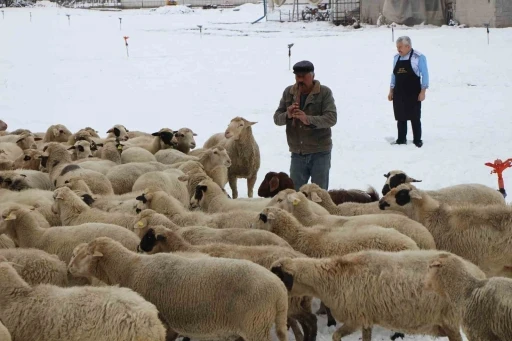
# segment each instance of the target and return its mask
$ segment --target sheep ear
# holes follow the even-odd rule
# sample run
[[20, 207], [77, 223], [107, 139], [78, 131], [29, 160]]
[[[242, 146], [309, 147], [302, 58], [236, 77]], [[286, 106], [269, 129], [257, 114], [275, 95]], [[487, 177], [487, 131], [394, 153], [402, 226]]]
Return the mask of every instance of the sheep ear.
[[64, 198], [62, 194], [60, 193], [62, 192], [58, 192], [57, 197], [56, 195], [55, 199], [59, 199], [63, 200]]
[[16, 144], [21, 142], [22, 140], [23, 142], [24, 137], [21, 138], [16, 141]]
[[193, 136], [197, 136], [197, 134], [196, 133], [192, 133]]
[[23, 174], [18, 174], [23, 177], [27, 177], [27, 175]]
[[411, 190], [410, 192], [409, 190], [409, 195], [411, 198], [412, 199], [416, 199], [421, 200], [422, 198], [421, 194], [416, 190]]
[[311, 194], [311, 198], [313, 202], [318, 203], [322, 202], [322, 200], [319, 195], [315, 192], [312, 192]]
[[16, 214], [12, 212], [8, 215], [8, 216], [4, 218], [5, 221], [14, 220], [17, 218]]
[[299, 204], [300, 203], [300, 199], [297, 197], [296, 193], [292, 193], [294, 194], [289, 194], [288, 197], [288, 202], [292, 203], [293, 206], [295, 206]]
[[386, 178], [389, 178], [390, 173], [386, 173], [388, 174], [384, 174], [385, 179]]
[[273, 176], [269, 182], [270, 190], [272, 192], [279, 188], [279, 178], [277, 176]]
[[73, 150], [77, 148], [73, 145], [74, 146], [69, 147], [68, 150]]
[[440, 267], [441, 267], [441, 263], [440, 262], [436, 260], [437, 261], [433, 261], [429, 266], [429, 268]]
[[107, 133], [112, 133], [113, 132], [113, 128], [110, 129], [105, 133], [109, 134]]
[[293, 286], [293, 282], [294, 280], [293, 276], [286, 272], [282, 269], [282, 265], [278, 265], [274, 266], [271, 268], [271, 272], [281, 279], [288, 291], [291, 291]]
[[44, 140], [40, 137], [34, 137], [35, 142], [36, 141], [39, 141]]
[[160, 132], [156, 132], [154, 133], [150, 134], [153, 136], [159, 136], [162, 134]]
[[95, 250], [92, 256], [95, 257], [103, 257], [103, 254], [100, 252], [96, 250], [96, 252]]
[[247, 121], [247, 126], [251, 126], [259, 122], [255, 122]]

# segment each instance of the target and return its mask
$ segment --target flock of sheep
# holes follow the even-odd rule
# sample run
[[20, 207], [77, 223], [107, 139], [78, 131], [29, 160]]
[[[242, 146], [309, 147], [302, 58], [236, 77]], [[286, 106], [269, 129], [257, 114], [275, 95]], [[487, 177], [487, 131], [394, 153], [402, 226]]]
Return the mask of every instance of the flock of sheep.
[[[363, 341], [371, 341], [374, 324], [394, 331], [393, 339], [404, 334], [422, 334], [462, 341], [461, 329], [471, 341], [511, 341], [512, 333], [512, 209], [497, 190], [478, 184], [462, 184], [431, 191], [415, 188], [418, 181], [399, 170], [388, 172], [381, 196], [374, 190], [324, 190], [314, 184], [305, 184], [298, 192], [285, 172], [269, 172], [257, 188], [259, 198], [252, 198], [260, 163], [260, 150], [251, 130], [255, 123], [238, 116], [231, 120], [225, 133], [214, 134], [198, 149], [191, 129], [163, 129], [151, 134], [114, 125], [103, 139], [90, 126], [72, 134], [64, 125], [52, 125], [44, 134], [26, 130], [0, 131], [0, 341], [170, 341], [180, 337], [197, 340], [226, 340], [269, 341], [274, 333], [280, 341], [287, 341], [289, 328], [297, 341], [316, 341], [319, 314], [326, 314], [330, 325], [338, 326], [331, 338], [336, 341], [361, 330]], [[237, 183], [238, 178], [247, 178], [248, 198], [238, 198]], [[321, 301], [320, 310], [312, 311], [313, 300]], [[224, 189], [229, 182], [231, 194]]]

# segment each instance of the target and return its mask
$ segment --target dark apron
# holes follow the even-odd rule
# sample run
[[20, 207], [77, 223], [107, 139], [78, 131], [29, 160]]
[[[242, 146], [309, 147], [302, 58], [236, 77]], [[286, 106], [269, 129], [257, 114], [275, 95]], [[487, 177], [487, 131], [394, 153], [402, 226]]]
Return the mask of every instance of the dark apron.
[[409, 60], [400, 60], [400, 55], [393, 71], [395, 78], [395, 85], [393, 93], [393, 105], [395, 120], [399, 121], [416, 120], [421, 119], [421, 101], [417, 100], [421, 90], [421, 82], [420, 77], [415, 74], [411, 64], [411, 60], [414, 52], [411, 48]]

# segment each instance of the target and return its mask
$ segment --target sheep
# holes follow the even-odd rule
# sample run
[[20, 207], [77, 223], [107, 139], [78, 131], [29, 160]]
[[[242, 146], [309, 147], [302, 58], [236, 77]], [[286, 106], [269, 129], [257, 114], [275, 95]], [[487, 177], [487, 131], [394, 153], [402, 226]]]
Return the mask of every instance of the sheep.
[[80, 140], [75, 143], [75, 144], [68, 148], [69, 151], [72, 151], [72, 160], [78, 160], [85, 159], [93, 157], [93, 154], [91, 150], [91, 143], [85, 140]]
[[72, 163], [78, 165], [83, 169], [90, 170], [106, 175], [111, 168], [118, 165], [115, 161], [108, 160], [92, 157], [93, 158], [83, 159], [77, 160]]
[[25, 149], [19, 157], [15, 159], [12, 165], [12, 169], [40, 170], [41, 157], [44, 153], [40, 150], [34, 149]]
[[14, 243], [8, 236], [4, 235], [0, 235], [0, 249], [7, 249], [14, 248], [16, 247]]
[[310, 257], [329, 257], [342, 255], [367, 249], [376, 249], [386, 251], [417, 250], [419, 249], [416, 243], [409, 237], [393, 229], [374, 225], [349, 226], [339, 229], [334, 229], [321, 226], [303, 227], [300, 222], [289, 213], [279, 208], [273, 207], [267, 207], [262, 210], [260, 214], [259, 219], [253, 226], [254, 229], [260, 229], [272, 232], [279, 236], [289, 243], [292, 248], [305, 254]]
[[0, 120], [0, 131], [6, 131], [8, 129], [8, 125], [2, 120]]
[[[3, 325], [1, 321], [0, 322], [0, 340], [5, 341], [12, 341], [11, 335], [10, 334], [6, 327]], [[1, 129], [1, 125], [0, 127]]]
[[[299, 191], [305, 195], [310, 201], [318, 204], [325, 208], [331, 215], [352, 216], [370, 214], [376, 214], [389, 213], [389, 211], [384, 211], [380, 210], [378, 200], [376, 201], [364, 203], [354, 202], [345, 202], [340, 204], [336, 204], [329, 192], [321, 188], [317, 184], [312, 183], [306, 184], [300, 187]], [[394, 211], [392, 214], [406, 215], [401, 212]]]
[[171, 166], [162, 164], [158, 162], [149, 162], [145, 163], [139, 162], [133, 162], [131, 163], [118, 165], [110, 169], [106, 175], [107, 179], [111, 182], [115, 194], [122, 194], [131, 192], [133, 186], [136, 181], [142, 174], [154, 171], [161, 171], [172, 168]]
[[28, 189], [18, 192], [5, 189], [0, 189], [0, 206], [11, 205], [16, 205], [26, 207], [34, 207], [36, 211], [40, 214], [40, 220], [46, 227], [53, 226], [57, 226], [61, 225], [60, 218], [53, 213], [51, 209], [53, 202], [53, 192], [39, 189]]
[[258, 122], [251, 122], [242, 117], [235, 117], [230, 122], [224, 134], [220, 133], [214, 135], [207, 140], [203, 147], [208, 148], [218, 145], [225, 147], [231, 159], [232, 163], [228, 170], [228, 177], [233, 199], [238, 198], [237, 183], [237, 178], [247, 178], [247, 194], [249, 198], [253, 198], [253, 189], [257, 179], [257, 173], [260, 167], [260, 152], [259, 147], [252, 133], [252, 126]]
[[0, 262], [0, 275], [2, 279], [0, 286], [0, 296], [2, 303], [0, 310], [0, 319], [11, 332], [14, 340], [33, 340], [44, 341], [67, 340], [71, 341], [86, 340], [106, 341], [117, 340], [137, 341], [141, 340], [156, 341], [164, 341], [166, 332], [163, 324], [159, 319], [159, 313], [155, 305], [148, 302], [140, 295], [128, 288], [112, 287], [80, 287], [62, 288], [54, 285], [44, 284], [31, 287], [28, 283], [21, 278], [11, 265], [6, 262]]
[[171, 149], [163, 149], [157, 152], [155, 155], [143, 148], [134, 146], [136, 147], [132, 147], [125, 149], [127, 150], [122, 150], [121, 155], [121, 163], [124, 164], [134, 162], [154, 162], [158, 161], [156, 155], [162, 151], [173, 150]]
[[7, 158], [4, 151], [2, 150], [0, 150], [0, 170], [8, 170], [13, 169], [13, 161], [8, 159]]
[[119, 241], [124, 245], [131, 250], [136, 251], [140, 240], [135, 234], [120, 226], [110, 224], [94, 223], [90, 223], [73, 226], [59, 226], [44, 228], [39, 224], [37, 216], [29, 209], [13, 207], [3, 210], [2, 215], [3, 220], [0, 224], [0, 234], [5, 233], [20, 247], [25, 248], [36, 248], [44, 251], [50, 254], [56, 254], [63, 261], [67, 264], [70, 260], [73, 252], [73, 248], [80, 243], [89, 241], [99, 236], [106, 236]]
[[119, 125], [115, 125], [107, 131], [107, 138], [111, 138], [113, 137], [120, 141], [125, 141], [129, 140], [128, 132], [130, 132], [122, 125], [117, 124]]
[[197, 226], [179, 227], [163, 215], [156, 212], [150, 209], [145, 209], [138, 214], [137, 219], [138, 220], [134, 227], [136, 235], [141, 239], [151, 226], [162, 225], [172, 230], [177, 233], [188, 242], [194, 245], [212, 243], [220, 243], [242, 245], [276, 245], [285, 248], [292, 248], [287, 242], [278, 236], [270, 232], [261, 230], [238, 228], [217, 229], [203, 226]]
[[120, 195], [112, 195], [102, 196], [93, 194], [85, 183], [81, 178], [71, 178], [65, 182], [64, 186], [71, 189], [90, 207], [99, 209], [108, 212], [115, 212], [134, 213], [138, 202], [136, 197], [142, 194], [144, 191], [132, 192]]
[[132, 192], [148, 190], [161, 190], [174, 197], [181, 203], [183, 207], [188, 208], [190, 205], [190, 195], [184, 182], [179, 180], [178, 177], [185, 174], [183, 172], [175, 169], [168, 169], [170, 170], [149, 172], [142, 175], [136, 180], [132, 188]]
[[121, 158], [123, 146], [116, 139], [110, 138], [104, 140], [103, 143], [96, 145], [102, 147], [99, 155], [101, 159], [113, 161], [117, 164], [122, 164], [122, 158]]
[[54, 190], [54, 199], [55, 201], [52, 207], [52, 211], [59, 216], [63, 225], [68, 226], [78, 225], [88, 223], [101, 223], [112, 224], [124, 227], [132, 231], [135, 224], [136, 218], [135, 214], [130, 215], [130, 214], [118, 212], [107, 212], [94, 208], [90, 208], [77, 194], [67, 187], [62, 187]]
[[72, 146], [76, 144], [76, 142], [81, 141], [86, 141], [90, 143], [94, 142], [93, 141], [93, 135], [92, 135], [90, 130], [84, 129], [80, 129], [80, 130], [70, 136], [67, 142], [68, 145]]
[[512, 207], [507, 205], [482, 205], [468, 204], [460, 206], [450, 206], [434, 199], [425, 192], [418, 189], [410, 184], [401, 184], [386, 194], [380, 201], [380, 206], [382, 210], [388, 209], [406, 212], [411, 218], [423, 224], [432, 233], [438, 249], [451, 252], [464, 258], [480, 267], [489, 277], [498, 276], [512, 277], [512, 254], [510, 246], [512, 242]]
[[[287, 173], [283, 172], [271, 172], [273, 171], [267, 173], [258, 190], [258, 196], [267, 198], [271, 198], [278, 194], [281, 190], [288, 189], [295, 189], [294, 183]], [[369, 187], [367, 192], [355, 189], [348, 190], [340, 189], [334, 189], [327, 191], [328, 194], [333, 202], [337, 205], [348, 202], [366, 203], [379, 201], [379, 195], [373, 187]], [[309, 185], [316, 185], [312, 183]]]
[[109, 238], [101, 237], [79, 247], [73, 260], [69, 264], [69, 271], [76, 276], [93, 276], [110, 285], [118, 285], [132, 289], [154, 304], [167, 321], [174, 332], [194, 338], [224, 338], [236, 335], [246, 340], [270, 340], [270, 331], [275, 322], [278, 341], [288, 341], [287, 326], [288, 297], [286, 288], [279, 278], [263, 267], [246, 260], [204, 257], [189, 258], [169, 253], [162, 253], [154, 255], [145, 255], [132, 252], [116, 241]]
[[337, 228], [344, 228], [352, 226], [377, 225], [386, 228], [391, 228], [409, 237], [415, 241], [420, 248], [425, 249], [435, 249], [436, 245], [433, 237], [427, 228], [420, 223], [402, 215], [382, 214], [376, 214], [353, 216], [348, 217], [331, 215], [321, 216], [316, 214], [311, 210], [310, 205], [311, 201], [307, 200], [303, 193], [288, 189], [280, 192], [276, 197], [283, 199], [272, 206], [281, 208], [292, 214], [302, 225], [307, 226], [321, 225], [326, 227]]
[[257, 212], [240, 210], [227, 212], [208, 214], [200, 211], [192, 212], [185, 209], [176, 198], [163, 191], [155, 190], [149, 190], [136, 198], [142, 203], [137, 208], [137, 213], [145, 209], [151, 209], [166, 216], [172, 221], [179, 226], [206, 226], [214, 228], [250, 228], [258, 217]]
[[156, 159], [156, 161], [166, 164], [174, 164], [179, 162], [190, 161], [199, 161], [199, 157], [186, 154], [176, 149], [165, 149], [157, 151], [154, 156]]
[[[473, 183], [461, 184], [442, 188], [437, 190], [424, 191], [435, 200], [451, 205], [469, 204], [488, 205], [500, 204], [505, 205], [506, 203], [502, 194], [498, 191], [485, 185]], [[423, 180], [417, 180], [409, 176], [404, 172], [400, 170], [395, 170], [385, 174], [386, 180], [385, 184], [382, 190], [382, 194], [385, 195], [392, 189], [403, 183], [409, 183], [420, 182]]]
[[149, 151], [153, 154], [157, 152], [162, 149], [166, 149], [174, 147], [176, 143], [174, 133], [171, 129], [167, 128], [161, 128], [160, 131], [153, 133], [151, 138], [143, 136], [134, 138], [129, 140], [125, 142], [124, 146], [127, 148], [132, 146], [136, 146], [141, 147]]
[[25, 133], [17, 134], [12, 134], [0, 137], [0, 142], [7, 142], [16, 144], [19, 148], [23, 150], [26, 149], [35, 149], [39, 148], [35, 141], [41, 141], [42, 139], [33, 135], [33, 134], [23, 132]]
[[23, 150], [18, 146], [14, 143], [10, 142], [0, 142], [0, 149], [2, 152], [2, 158], [6, 160], [13, 161], [14, 161], [18, 158], [23, 154]]
[[54, 190], [54, 187], [51, 182], [48, 174], [33, 170], [15, 170], [11, 171], [0, 171], [0, 187], [8, 189], [14, 191], [20, 191], [28, 189]]
[[[398, 252], [389, 252], [377, 250], [366, 250], [337, 257], [320, 259], [302, 258], [284, 258], [277, 261], [271, 266], [271, 271], [281, 278], [292, 296], [308, 295], [319, 298], [329, 306], [334, 317], [344, 324], [333, 333], [332, 340], [338, 341], [362, 328], [362, 341], [371, 341], [372, 325], [379, 325], [385, 328], [396, 329], [412, 334], [424, 334], [439, 337], [447, 337], [451, 341], [462, 341], [459, 327], [460, 323], [460, 315], [457, 308], [442, 296], [424, 289], [424, 278], [429, 262], [443, 252], [435, 250], [406, 250]], [[473, 264], [461, 259], [466, 268], [480, 278], [485, 278], [485, 274]]]
[[43, 150], [44, 153], [41, 160], [41, 165], [47, 169], [51, 180], [55, 188], [61, 187], [67, 179], [77, 176], [81, 176], [94, 194], [113, 194], [113, 191], [111, 183], [105, 175], [89, 169], [85, 169], [78, 165], [72, 163], [71, 157], [64, 146], [55, 142], [50, 142]]
[[47, 130], [44, 136], [43, 141], [44, 143], [53, 142], [58, 142], [67, 143], [72, 134], [64, 125], [58, 124], [56, 125], [51, 125]]
[[[138, 251], [149, 254], [153, 254], [161, 252], [198, 252], [207, 254], [212, 257], [216, 257], [236, 259], [245, 259], [260, 265], [270, 270], [271, 265], [276, 261], [281, 258], [287, 257], [292, 258], [307, 257], [301, 253], [294, 250], [275, 246], [249, 246], [231, 245], [219, 243], [200, 245], [192, 245], [185, 240], [176, 233], [162, 226], [156, 226], [149, 229], [147, 233], [143, 236], [139, 245]], [[289, 318], [296, 319], [301, 323], [304, 331], [304, 336], [300, 334], [296, 335], [296, 339], [302, 337], [304, 341], [315, 340], [317, 332], [317, 319], [315, 315], [311, 313], [311, 297], [305, 297], [291, 298], [289, 301], [289, 307], [288, 314]]]
[[462, 320], [462, 329], [469, 340], [490, 341], [501, 341], [512, 340], [512, 302], [509, 297], [512, 290], [512, 279], [499, 277], [483, 279], [476, 276], [464, 266], [464, 260], [452, 254], [442, 254], [430, 263], [425, 282], [425, 290], [431, 290], [444, 297], [461, 310]]
[[15, 268], [19, 275], [31, 286], [39, 284], [52, 284], [58, 286], [68, 286], [67, 271], [67, 264], [59, 259], [58, 256], [49, 254], [44, 251], [33, 248], [14, 248], [12, 249], [0, 249], [0, 259], [4, 256], [5, 261], [9, 261], [18, 265]]

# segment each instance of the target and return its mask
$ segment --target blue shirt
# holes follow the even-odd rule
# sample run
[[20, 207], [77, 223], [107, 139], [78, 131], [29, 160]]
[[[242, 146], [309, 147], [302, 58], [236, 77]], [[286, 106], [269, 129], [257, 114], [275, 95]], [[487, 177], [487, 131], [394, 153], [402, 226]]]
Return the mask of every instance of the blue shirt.
[[[427, 89], [429, 86], [429, 76], [426, 57], [418, 51], [414, 50], [413, 56], [411, 60], [411, 64], [412, 68], [416, 75], [421, 77], [421, 85], [422, 89]], [[394, 88], [395, 84], [395, 76], [392, 72], [390, 88]], [[393, 60], [393, 70], [400, 56], [400, 55], [396, 54]], [[400, 58], [400, 60], [409, 60], [410, 56], [410, 51], [408, 54]]]

